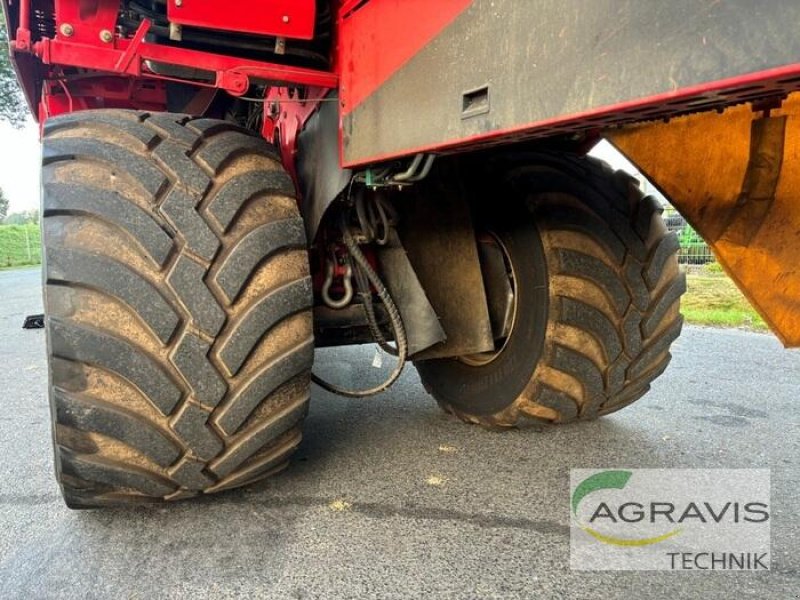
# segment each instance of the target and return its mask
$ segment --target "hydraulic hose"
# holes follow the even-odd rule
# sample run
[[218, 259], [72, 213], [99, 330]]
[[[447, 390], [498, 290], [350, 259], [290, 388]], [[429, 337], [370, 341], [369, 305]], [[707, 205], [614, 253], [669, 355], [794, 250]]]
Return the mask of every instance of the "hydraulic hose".
[[[407, 358], [407, 340], [400, 313], [386, 288], [358, 246], [349, 229], [346, 214], [342, 214], [341, 227], [344, 243], [356, 264], [356, 271], [368, 281], [367, 285], [363, 288], [359, 282], [360, 293], [369, 293], [369, 282], [374, 287], [380, 300], [384, 305], [388, 314], [397, 346], [397, 362], [395, 368], [386, 380], [380, 385], [364, 390], [349, 390], [327, 382], [316, 375], [312, 373], [311, 377], [312, 381], [327, 391], [351, 398], [362, 398], [377, 394], [387, 389], [398, 379], [402, 372]], [[371, 317], [367, 314], [372, 332], [373, 325], [380, 335], [376, 337], [376, 341], [383, 339], [374, 317], [374, 310]], [[387, 345], [384, 338], [383, 343]]]
[[398, 349], [389, 344], [379, 326], [374, 309], [372, 295], [369, 282], [367, 277], [360, 265], [356, 264], [355, 269], [355, 279], [359, 290], [358, 294], [362, 300], [362, 304], [367, 320], [371, 335], [378, 345], [387, 353], [394, 356], [398, 356]]

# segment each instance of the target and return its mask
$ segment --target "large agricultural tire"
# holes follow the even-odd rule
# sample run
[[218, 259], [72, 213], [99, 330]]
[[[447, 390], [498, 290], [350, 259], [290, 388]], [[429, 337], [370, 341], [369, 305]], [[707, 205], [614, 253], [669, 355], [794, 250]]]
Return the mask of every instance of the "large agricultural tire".
[[527, 421], [559, 423], [590, 419], [618, 410], [643, 396], [670, 361], [670, 346], [682, 330], [679, 299], [685, 289], [685, 279], [677, 263], [678, 240], [664, 225], [658, 200], [642, 195], [635, 179], [592, 158], [553, 153], [536, 153], [509, 160], [500, 174], [493, 173], [481, 193], [492, 200], [479, 205], [477, 223], [502, 251], [513, 296], [513, 316], [510, 329], [493, 353], [458, 358], [421, 361], [416, 365], [424, 385], [442, 407], [463, 420], [491, 427], [510, 427]]
[[274, 147], [229, 123], [180, 115], [113, 110], [79, 112], [46, 121], [43, 148], [43, 210], [45, 305], [56, 471], [67, 505], [76, 508], [145, 501], [171, 500], [247, 484], [282, 469], [301, 438], [300, 426], [307, 410], [313, 353], [312, 294], [303, 223], [299, 215], [291, 179], [283, 170]]

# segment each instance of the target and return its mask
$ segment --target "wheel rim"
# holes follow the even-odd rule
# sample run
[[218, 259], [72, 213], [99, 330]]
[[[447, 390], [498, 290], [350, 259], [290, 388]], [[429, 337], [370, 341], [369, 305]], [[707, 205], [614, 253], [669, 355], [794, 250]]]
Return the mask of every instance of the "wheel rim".
[[478, 367], [487, 365], [497, 359], [506, 347], [511, 336], [517, 319], [517, 278], [508, 250], [498, 235], [491, 231], [479, 235], [477, 239], [479, 255], [493, 336], [495, 341], [495, 350], [462, 356], [457, 359], [466, 365]]

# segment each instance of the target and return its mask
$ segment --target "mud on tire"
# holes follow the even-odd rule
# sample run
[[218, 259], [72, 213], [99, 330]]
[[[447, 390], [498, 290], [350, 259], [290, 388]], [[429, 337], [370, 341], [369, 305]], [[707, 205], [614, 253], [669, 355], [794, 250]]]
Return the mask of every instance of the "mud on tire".
[[311, 311], [312, 295], [303, 225], [294, 198], [294, 188], [272, 146], [227, 122], [170, 114], [150, 114], [119, 110], [78, 112], [46, 121], [43, 153], [43, 227], [45, 254], [45, 303], [56, 470], [67, 504], [76, 507], [180, 498], [246, 484], [282, 469], [301, 438], [300, 426], [307, 410], [313, 349]]
[[536, 153], [510, 159], [488, 178], [482, 192], [489, 211], [478, 209], [478, 227], [485, 227], [503, 243], [516, 276], [516, 312], [514, 326], [502, 350], [493, 361], [480, 365], [459, 358], [423, 361], [416, 364], [424, 385], [444, 409], [466, 421], [491, 426], [514, 426], [528, 419], [558, 423], [587, 419], [614, 412], [643, 396], [671, 359], [669, 348], [683, 327], [678, 302], [687, 285], [677, 263], [678, 240], [664, 225], [658, 200], [642, 195], [635, 179], [592, 158], [553, 153]]

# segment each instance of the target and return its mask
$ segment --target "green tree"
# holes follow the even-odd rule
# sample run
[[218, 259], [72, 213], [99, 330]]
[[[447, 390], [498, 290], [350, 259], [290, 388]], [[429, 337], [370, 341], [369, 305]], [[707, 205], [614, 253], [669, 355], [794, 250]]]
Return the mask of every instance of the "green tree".
[[0, 10], [0, 120], [6, 121], [17, 127], [22, 127], [28, 114], [27, 106], [22, 94], [9, 58], [9, 51], [8, 34], [6, 30], [5, 18]]
[[9, 203], [8, 199], [4, 196], [2, 188], [0, 188], [0, 224], [4, 221], [8, 213], [8, 209]]
[[10, 225], [38, 224], [40, 216], [38, 208], [24, 211], [11, 213], [5, 219], [4, 223]]

